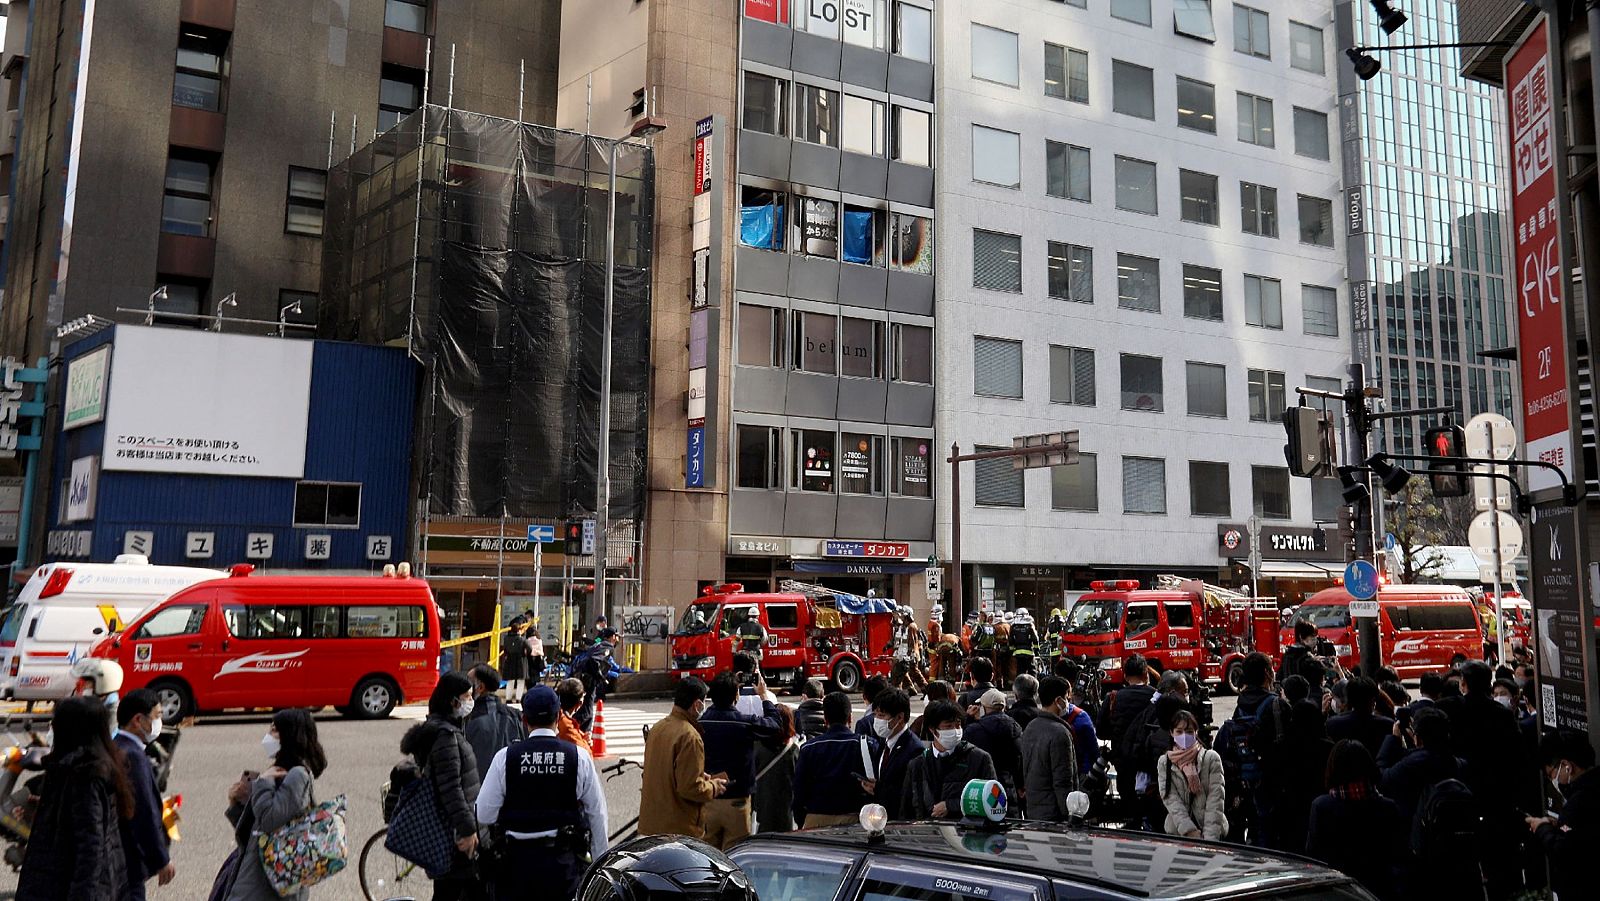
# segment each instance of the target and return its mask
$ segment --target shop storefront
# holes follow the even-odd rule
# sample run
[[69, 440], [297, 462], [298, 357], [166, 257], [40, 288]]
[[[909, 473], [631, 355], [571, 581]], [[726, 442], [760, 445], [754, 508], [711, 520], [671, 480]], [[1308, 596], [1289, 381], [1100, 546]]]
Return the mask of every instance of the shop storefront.
[[747, 592], [780, 590], [784, 581], [797, 581], [864, 596], [870, 593], [912, 604], [924, 595], [923, 573], [933, 552], [932, 542], [891, 542], [833, 539], [732, 536], [729, 541], [729, 555], [725, 562], [727, 581], [743, 583]]
[[[1260, 547], [1260, 570], [1254, 574], [1255, 592], [1259, 597], [1277, 597], [1280, 606], [1297, 605], [1317, 591], [1339, 584], [1344, 566], [1344, 553], [1335, 536], [1318, 527], [1262, 526], [1259, 531]], [[1226, 569], [1223, 584], [1249, 592], [1252, 584], [1250, 531], [1245, 524], [1225, 523], [1218, 525], [1218, 552]]]

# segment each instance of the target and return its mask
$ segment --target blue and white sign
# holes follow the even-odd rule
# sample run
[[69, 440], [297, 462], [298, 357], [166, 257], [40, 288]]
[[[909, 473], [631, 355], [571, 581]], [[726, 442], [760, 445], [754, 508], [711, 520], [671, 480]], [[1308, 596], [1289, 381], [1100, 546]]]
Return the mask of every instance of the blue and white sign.
[[1379, 583], [1377, 570], [1373, 564], [1364, 560], [1356, 560], [1347, 565], [1344, 576], [1346, 590], [1357, 600], [1368, 600], [1374, 598], [1378, 592]]
[[1385, 534], [1385, 547], [1387, 551], [1394, 551], [1397, 547], [1398, 542], [1396, 536], [1391, 532]]
[[704, 488], [704, 459], [705, 453], [704, 426], [694, 426], [687, 429], [687, 449], [686, 488]]
[[527, 526], [527, 541], [542, 544], [553, 544], [556, 538], [554, 525], [544, 524], [545, 525], [536, 524]]

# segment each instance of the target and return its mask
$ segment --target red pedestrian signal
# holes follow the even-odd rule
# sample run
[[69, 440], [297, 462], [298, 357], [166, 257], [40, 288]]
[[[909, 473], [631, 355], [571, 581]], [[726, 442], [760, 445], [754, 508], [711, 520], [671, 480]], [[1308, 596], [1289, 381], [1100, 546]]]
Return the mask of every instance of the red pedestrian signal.
[[1450, 425], [1431, 429], [1426, 432], [1424, 442], [1429, 460], [1429, 477], [1433, 494], [1439, 498], [1461, 497], [1469, 494], [1469, 466], [1462, 460], [1465, 456], [1465, 432], [1460, 426]]

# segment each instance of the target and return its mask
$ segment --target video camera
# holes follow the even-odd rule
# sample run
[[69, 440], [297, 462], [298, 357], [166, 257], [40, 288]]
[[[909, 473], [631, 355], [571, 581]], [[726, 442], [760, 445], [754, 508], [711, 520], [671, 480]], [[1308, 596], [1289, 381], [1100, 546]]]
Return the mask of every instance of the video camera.
[[732, 670], [735, 682], [742, 689], [749, 687], [753, 688], [758, 678], [757, 661], [755, 657], [749, 653], [740, 651], [733, 654], [732, 661]]

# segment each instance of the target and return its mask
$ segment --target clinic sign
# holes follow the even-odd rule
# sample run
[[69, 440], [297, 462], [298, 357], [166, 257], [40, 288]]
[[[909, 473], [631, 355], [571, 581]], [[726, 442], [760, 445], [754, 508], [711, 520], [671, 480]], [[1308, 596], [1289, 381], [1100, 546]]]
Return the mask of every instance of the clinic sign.
[[[1555, 164], [1557, 127], [1547, 19], [1541, 18], [1507, 58], [1505, 76], [1511, 156], [1514, 276], [1522, 391], [1522, 426], [1527, 456], [1556, 466], [1574, 483], [1575, 446], [1567, 353], [1566, 314], [1563, 302], [1564, 280], [1558, 173]], [[1529, 491], [1558, 488], [1561, 480], [1547, 469], [1529, 470]]]

